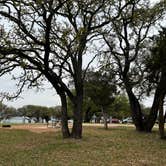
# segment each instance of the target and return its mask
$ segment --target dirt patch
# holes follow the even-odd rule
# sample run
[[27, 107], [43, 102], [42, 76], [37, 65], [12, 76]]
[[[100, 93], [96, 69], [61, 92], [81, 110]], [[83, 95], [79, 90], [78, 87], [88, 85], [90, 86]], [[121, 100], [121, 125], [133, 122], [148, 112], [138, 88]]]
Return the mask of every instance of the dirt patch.
[[27, 124], [23, 125], [12, 125], [10, 129], [26, 130], [30, 130], [29, 131], [37, 133], [50, 132], [60, 131], [62, 129], [58, 126], [56, 127], [48, 126], [47, 128], [47, 125], [41, 124]]
[[[20, 124], [18, 125], [11, 125], [11, 127], [9, 128], [4, 128], [2, 129], [10, 130], [14, 129], [23, 130], [28, 130], [32, 132], [38, 133], [49, 132], [56, 132], [61, 130], [61, 127], [58, 125], [54, 127], [53, 128], [50, 124], [47, 128], [47, 125], [45, 124]], [[98, 126], [97, 127], [101, 126], [102, 128], [103, 124], [89, 123], [84, 123], [83, 126], [96, 126], [94, 127]], [[127, 126], [127, 127], [132, 126], [134, 125], [130, 124], [132, 125], [116, 124], [110, 124], [107, 126], [112, 127]], [[73, 127], [72, 126], [72, 124], [69, 124], [69, 128]]]

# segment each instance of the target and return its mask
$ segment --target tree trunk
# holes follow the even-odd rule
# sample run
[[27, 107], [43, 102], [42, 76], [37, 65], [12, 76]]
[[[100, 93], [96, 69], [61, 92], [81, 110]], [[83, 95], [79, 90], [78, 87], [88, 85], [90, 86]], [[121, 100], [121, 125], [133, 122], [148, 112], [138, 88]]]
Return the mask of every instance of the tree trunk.
[[104, 129], [106, 129], [107, 131], [108, 127], [107, 118], [107, 114], [105, 110], [102, 108], [101, 108], [103, 116], [104, 124]]
[[89, 123], [90, 123], [91, 118], [92, 116], [90, 114], [91, 107], [89, 106], [85, 112], [84, 121], [84, 122]]
[[161, 139], [165, 139], [166, 137], [165, 138], [164, 125], [164, 113], [163, 109], [164, 99], [162, 99], [161, 101], [160, 99], [159, 110], [159, 129], [160, 137]]
[[162, 96], [162, 92], [159, 90], [157, 88], [155, 94], [153, 104], [151, 108], [149, 116], [147, 118], [146, 122], [145, 131], [150, 132], [151, 132], [152, 129], [156, 121], [159, 108], [160, 102], [162, 99], [161, 100]]
[[143, 131], [145, 130], [144, 126], [143, 117], [141, 110], [140, 104], [138, 100], [132, 91], [132, 90], [129, 85], [126, 85], [126, 90], [129, 98], [130, 106], [132, 114], [132, 118], [134, 123], [136, 127], [136, 130], [139, 131]]
[[77, 139], [81, 139], [82, 137], [82, 111], [83, 99], [83, 95], [78, 95], [80, 96], [76, 96], [76, 99], [74, 103], [74, 111], [73, 109], [74, 117], [73, 127], [72, 130], [72, 134], [71, 134], [73, 138]]
[[60, 92], [62, 93], [60, 94], [61, 102], [61, 117], [62, 131], [63, 138], [69, 138], [70, 136], [70, 132], [68, 126], [68, 121], [67, 108], [67, 104], [66, 97], [65, 93]]

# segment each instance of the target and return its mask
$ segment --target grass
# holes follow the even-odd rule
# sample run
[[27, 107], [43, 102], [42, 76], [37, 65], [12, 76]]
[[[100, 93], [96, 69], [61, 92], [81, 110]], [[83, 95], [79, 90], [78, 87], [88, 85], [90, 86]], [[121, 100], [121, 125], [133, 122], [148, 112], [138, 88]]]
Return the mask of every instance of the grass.
[[166, 143], [164, 140], [160, 140], [157, 131], [155, 131], [150, 134], [140, 133], [136, 132], [133, 128], [127, 127], [121, 127], [111, 128], [107, 131], [99, 127], [84, 127], [84, 136], [82, 140], [62, 139], [60, 132], [55, 132], [35, 133], [28, 131], [24, 130], [4, 129], [0, 129], [0, 166], [78, 166], [111, 166], [162, 166], [166, 165], [166, 160], [165, 156], [166, 152]]

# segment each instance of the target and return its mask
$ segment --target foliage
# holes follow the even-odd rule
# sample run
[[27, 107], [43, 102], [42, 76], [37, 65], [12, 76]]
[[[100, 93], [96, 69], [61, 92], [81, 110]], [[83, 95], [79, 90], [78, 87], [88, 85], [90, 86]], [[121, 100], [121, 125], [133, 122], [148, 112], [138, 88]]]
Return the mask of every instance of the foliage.
[[13, 117], [17, 115], [17, 110], [15, 108], [11, 107], [9, 107], [1, 102], [0, 103], [0, 120], [5, 119], [9, 119], [7, 118]]
[[95, 71], [89, 71], [86, 78], [85, 83], [85, 95], [91, 99], [95, 104], [97, 106], [101, 109], [101, 106], [103, 109], [107, 109], [107, 106], [108, 108], [110, 104], [112, 104], [115, 98], [115, 94], [117, 93], [117, 88], [115, 82], [115, 76], [109, 72]]
[[154, 35], [152, 39], [153, 43], [151, 50], [151, 51], [147, 57], [144, 62], [146, 66], [147, 76], [148, 83], [149, 87], [148, 91], [150, 92], [152, 90], [158, 85], [161, 79], [161, 76], [164, 75], [164, 74], [166, 70], [166, 58], [165, 54], [166, 50], [165, 44], [166, 46], [166, 28], [163, 27], [159, 33], [159, 35]]
[[115, 76], [114, 74], [110, 72], [94, 71], [89, 71], [87, 74], [85, 84], [85, 96], [86, 94], [88, 98], [93, 101], [93, 102], [101, 111], [101, 113], [104, 119], [104, 124], [106, 130], [108, 127], [107, 123], [108, 113], [108, 107], [114, 102], [116, 93], [117, 93], [117, 87], [115, 83]]
[[128, 117], [130, 117], [131, 116], [130, 105], [127, 97], [123, 94], [121, 95], [119, 95], [115, 97], [115, 100], [111, 106], [110, 110], [110, 114], [111, 116], [116, 118], [121, 119]]
[[[111, 20], [111, 24], [104, 30], [103, 34], [103, 38], [107, 46], [106, 50], [103, 54], [103, 60], [106, 67], [110, 66], [109, 70], [113, 70], [119, 78], [119, 83], [122, 88], [126, 86], [130, 86], [133, 90], [138, 99], [138, 100], [143, 97], [143, 94], [147, 91], [144, 87], [144, 79], [145, 75], [144, 70], [144, 64], [142, 61], [147, 53], [148, 48], [150, 48], [150, 43], [148, 38], [152, 36], [151, 29], [155, 28], [154, 26], [161, 20], [165, 10], [163, 2], [157, 2], [152, 5], [150, 0], [145, 1], [141, 0], [137, 0], [139, 1], [134, 1], [126, 8], [121, 12], [119, 19]], [[127, 81], [128, 85], [125, 85]]]
[[35, 118], [35, 121], [38, 122], [39, 122], [40, 119], [46, 120], [46, 122], [48, 122], [52, 116], [53, 117], [60, 118], [60, 113], [61, 115], [60, 108], [59, 106], [55, 107], [48, 108], [48, 107], [41, 106], [31, 105], [25, 105], [27, 106], [23, 106], [23, 107], [18, 109], [18, 111], [19, 115], [24, 116], [31, 118]]
[[[84, 92], [83, 105], [83, 116], [84, 122], [90, 122], [91, 119], [94, 114], [96, 115], [100, 112], [101, 112], [100, 108], [97, 106], [95, 104], [90, 97], [86, 94], [85, 90], [84, 90], [85, 93]], [[68, 97], [67, 101], [68, 105], [68, 119], [73, 119], [73, 114], [72, 109], [73, 111], [73, 105], [69, 99]], [[86, 84], [85, 83], [84, 89], [87, 89], [86, 88]], [[69, 83], [72, 84], [72, 82]]]

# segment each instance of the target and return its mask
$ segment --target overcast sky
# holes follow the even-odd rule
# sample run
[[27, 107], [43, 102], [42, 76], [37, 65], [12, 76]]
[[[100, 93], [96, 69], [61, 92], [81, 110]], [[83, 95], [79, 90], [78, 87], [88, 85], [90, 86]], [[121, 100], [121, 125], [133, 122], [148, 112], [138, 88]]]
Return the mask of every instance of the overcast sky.
[[[16, 108], [22, 107], [22, 106], [30, 104], [36, 105], [49, 106], [47, 107], [53, 106], [60, 105], [60, 101], [59, 97], [56, 93], [54, 89], [53, 90], [49, 84], [48, 84], [43, 87], [45, 90], [38, 92], [35, 90], [29, 90], [25, 89], [21, 96], [22, 97], [18, 99], [13, 101], [4, 101], [4, 104], [7, 104], [8, 106], [12, 106]], [[0, 92], [13, 92], [17, 89], [14, 81], [11, 81], [10, 75], [9, 77], [8, 75], [0, 78]]]
[[[22, 107], [22, 106], [31, 104], [32, 105], [38, 105], [47, 106], [49, 107], [58, 105], [62, 104], [60, 102], [59, 96], [56, 93], [54, 89], [53, 90], [49, 84], [48, 84], [43, 87], [44, 88], [46, 89], [39, 92], [38, 92], [35, 90], [27, 90], [25, 89], [21, 96], [22, 97], [18, 99], [13, 101], [4, 101], [4, 104], [7, 104], [8, 106], [12, 106], [16, 108]], [[0, 78], [0, 89], [1, 93], [3, 91], [12, 92], [16, 90], [15, 82], [11, 80], [9, 76], [5, 76]], [[142, 103], [147, 106], [151, 106], [152, 100], [154, 98], [149, 98]]]

